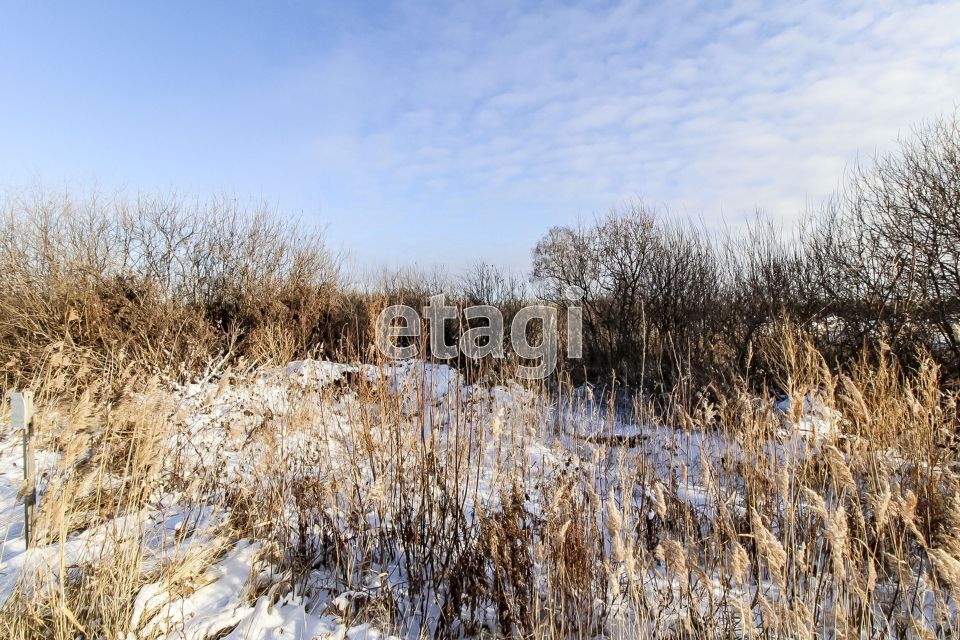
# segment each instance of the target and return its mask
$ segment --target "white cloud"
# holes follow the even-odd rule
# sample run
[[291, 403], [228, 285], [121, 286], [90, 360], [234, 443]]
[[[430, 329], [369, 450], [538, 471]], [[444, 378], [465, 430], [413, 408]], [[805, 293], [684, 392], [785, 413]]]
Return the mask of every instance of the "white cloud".
[[[489, 203], [516, 202], [538, 218], [540, 228], [570, 220], [580, 213], [598, 212], [635, 195], [717, 222], [722, 212], [730, 221], [761, 207], [786, 219], [798, 215], [806, 202], [828, 196], [855, 155], [889, 147], [897, 135], [926, 117], [953, 110], [960, 93], [960, 3], [914, 4], [891, 2], [814, 2], [768, 5], [742, 1], [719, 11], [710, 4], [625, 2], [591, 9], [553, 4], [525, 11], [464, 9], [445, 16], [420, 8], [402, 16], [387, 40], [373, 44], [352, 68], [351, 92], [369, 95], [376, 103], [367, 110], [352, 98], [360, 113], [336, 131], [351, 138], [348, 146], [328, 149], [323, 170], [349, 172], [358, 182], [387, 194], [401, 194], [395, 204], [426, 220], [451, 205], [466, 213], [483, 211]], [[531, 238], [517, 239], [516, 255], [525, 255]], [[316, 139], [325, 141], [331, 131], [319, 130]], [[504, 238], [487, 238], [491, 246]]]

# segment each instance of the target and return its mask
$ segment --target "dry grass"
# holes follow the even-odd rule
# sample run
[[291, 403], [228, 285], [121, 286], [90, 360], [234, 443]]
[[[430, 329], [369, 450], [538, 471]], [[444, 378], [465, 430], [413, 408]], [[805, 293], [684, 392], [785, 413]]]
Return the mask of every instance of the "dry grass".
[[[616, 403], [590, 402], [582, 390], [520, 387], [506, 377], [507, 366], [463, 372], [477, 386], [447, 385], [434, 365], [414, 362], [400, 376], [387, 362], [341, 370], [338, 380], [324, 385], [267, 367], [317, 348], [324, 316], [316, 313], [331, 281], [328, 261], [307, 255], [312, 241], [270, 232], [263, 219], [210, 215], [195, 227], [180, 209], [158, 202], [11, 205], [0, 239], [0, 359], [6, 386], [31, 386], [38, 395], [38, 449], [59, 456], [46, 470], [39, 506], [38, 548], [0, 611], [0, 638], [159, 638], [178, 630], [183, 602], [216, 580], [215, 566], [251, 540], [257, 545], [235, 604], [297, 605], [348, 626], [363, 623], [408, 636], [811, 638], [957, 637], [960, 632], [960, 480], [957, 393], [944, 387], [931, 359], [905, 371], [887, 351], [868, 352], [839, 374], [809, 341], [787, 326], [771, 329], [755, 346], [767, 377], [725, 380], [721, 390], [683, 387], [623, 414]], [[372, 305], [356, 303], [354, 323], [369, 327]], [[787, 394], [790, 407], [779, 409], [765, 384]], [[29, 215], [26, 245], [10, 234]], [[174, 240], [167, 253], [145, 253], [143, 247], [161, 248], [167, 231]], [[609, 430], [624, 421], [640, 426], [627, 436]], [[240, 628], [233, 622], [208, 634], [219, 638]], [[366, 354], [362, 343], [336, 348]]]
[[[775, 343], [793, 406], [783, 415], [768, 401], [746, 393], [651, 417], [649, 408], [637, 408], [647, 427], [637, 447], [612, 446], [611, 440], [569, 437], [566, 423], [596, 419], [581, 402], [572, 402], [564, 421], [551, 410], [552, 396], [517, 388], [506, 406], [456, 386], [439, 398], [428, 376], [411, 375], [412, 387], [399, 394], [390, 375], [353, 375], [323, 389], [279, 375], [272, 384], [284, 394], [279, 411], [253, 399], [202, 438], [189, 427], [191, 412], [263, 383], [231, 371], [203, 388], [203, 404], [186, 406], [158, 380], [120, 379], [73, 394], [46, 395], [41, 414], [40, 445], [63, 455], [42, 496], [40, 535], [53, 560], [25, 577], [0, 613], [0, 635], [13, 638], [126, 637], [138, 592], [149, 583], [164, 582], [171, 598], [202, 586], [206, 570], [236, 539], [263, 541], [261, 559], [274, 579], [249, 584], [243, 598], [301, 596], [307, 604], [324, 602], [324, 594], [352, 593], [347, 606], [317, 609], [348, 624], [366, 622], [412, 635], [510, 635], [536, 637], [956, 637], [960, 572], [960, 488], [955, 441], [957, 398], [941, 389], [931, 366], [907, 374], [884, 355], [865, 360], [847, 375], [833, 375], [801, 337], [785, 331]], [[157, 547], [143, 518], [163, 495], [174, 496], [182, 509], [216, 511], [210, 545], [189, 544], [190, 535]], [[76, 560], [67, 542], [93, 530], [102, 534], [95, 556]], [[820, 437], [803, 431], [812, 415], [832, 430]]]
[[[66, 348], [79, 368], [69, 373], [81, 385], [100, 378], [102, 367], [133, 364], [144, 370], [189, 377], [204, 371], [212, 361], [240, 354], [255, 362], [286, 352], [305, 352], [326, 340], [321, 328], [333, 312], [332, 296], [339, 277], [338, 258], [325, 249], [322, 235], [291, 220], [282, 220], [263, 206], [248, 212], [224, 197], [199, 204], [175, 196], [87, 197], [44, 193], [0, 199], [0, 267], [5, 275], [0, 288], [0, 372], [6, 385], [27, 383], [38, 376]], [[77, 349], [89, 351], [90, 358], [76, 359]]]

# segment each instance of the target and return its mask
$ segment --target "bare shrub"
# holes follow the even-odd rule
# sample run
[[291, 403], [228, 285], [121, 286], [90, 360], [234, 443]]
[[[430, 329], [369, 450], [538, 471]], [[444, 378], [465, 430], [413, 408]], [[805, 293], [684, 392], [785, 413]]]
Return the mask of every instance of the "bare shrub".
[[319, 233], [303, 231], [295, 221], [283, 221], [265, 209], [244, 213], [233, 201], [222, 199], [199, 204], [173, 197], [141, 197], [108, 201], [96, 195], [81, 201], [67, 196], [8, 197], [0, 219], [0, 262], [6, 277], [0, 287], [0, 354], [8, 380], [18, 372], [26, 377], [36, 372], [42, 355], [36, 349], [62, 343], [91, 348], [112, 361], [132, 359], [165, 369], [179, 366], [181, 374], [196, 371], [213, 357], [235, 349], [259, 360], [269, 359], [275, 349], [282, 358], [314, 348], [322, 332], [319, 324], [332, 299], [338, 276], [336, 260], [324, 247]]
[[902, 139], [896, 150], [875, 157], [872, 163], [851, 169], [845, 187], [823, 208], [813, 225], [810, 250], [818, 259], [821, 281], [831, 314], [843, 323], [843, 335], [855, 353], [863, 342], [885, 341], [906, 359], [918, 344], [932, 350], [956, 374], [960, 369], [960, 335], [957, 328], [960, 315], [960, 205], [960, 125], [956, 115], [939, 119], [917, 129], [912, 136]]
[[648, 383], [660, 389], [674, 385], [691, 349], [702, 349], [709, 338], [710, 309], [719, 290], [719, 275], [713, 248], [701, 232], [693, 228], [667, 225], [650, 209], [636, 203], [622, 212], [615, 212], [589, 226], [553, 228], [534, 250], [533, 278], [540, 284], [540, 295], [552, 303], [567, 304], [567, 292], [572, 288], [582, 294], [585, 359], [591, 377], [608, 377], [614, 372], [626, 384], [641, 387]]

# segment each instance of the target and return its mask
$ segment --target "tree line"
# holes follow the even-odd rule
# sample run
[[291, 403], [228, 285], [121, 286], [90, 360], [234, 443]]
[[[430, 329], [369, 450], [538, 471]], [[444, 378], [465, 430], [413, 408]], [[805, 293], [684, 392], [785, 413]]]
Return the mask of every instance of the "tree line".
[[[839, 191], [789, 230], [761, 213], [743, 229], [717, 234], [638, 202], [589, 221], [550, 229], [533, 249], [530, 277], [522, 277], [482, 262], [458, 277], [406, 268], [352, 283], [319, 230], [283, 218], [265, 207], [249, 213], [227, 198], [200, 203], [173, 196], [139, 196], [131, 200], [44, 193], [5, 198], [0, 226], [0, 353], [6, 380], [40, 375], [57, 344], [88, 348], [93, 361], [144, 361], [187, 377], [229, 358], [256, 364], [305, 356], [369, 358], [376, 315], [388, 303], [424, 307], [430, 296], [445, 292], [455, 305], [498, 305], [508, 323], [519, 308], [534, 301], [568, 307], [570, 291], [578, 292], [583, 321], [583, 359], [565, 362], [561, 373], [577, 382], [617, 380], [633, 388], [656, 393], [686, 382], [704, 386], [753, 375], [760, 381], [777, 375], [756, 347], [786, 321], [803, 330], [836, 368], [860, 356], [865, 348], [891, 352], [908, 365], [924, 353], [932, 354], [947, 379], [960, 376], [960, 124], [956, 114], [922, 125], [893, 149], [849, 170]], [[467, 324], [447, 326], [452, 343]]]

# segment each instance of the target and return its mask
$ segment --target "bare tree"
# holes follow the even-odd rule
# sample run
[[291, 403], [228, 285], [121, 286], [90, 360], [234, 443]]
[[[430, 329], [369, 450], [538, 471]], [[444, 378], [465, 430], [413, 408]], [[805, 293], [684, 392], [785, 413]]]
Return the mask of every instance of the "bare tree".
[[863, 340], [880, 338], [895, 345], [901, 343], [908, 348], [921, 341], [938, 351], [949, 353], [954, 367], [960, 369], [960, 173], [960, 123], [955, 112], [954, 117], [937, 120], [918, 129], [911, 138], [902, 139], [896, 150], [876, 157], [870, 165], [853, 168], [845, 188], [823, 208], [810, 248], [822, 270], [821, 279], [825, 293], [838, 303], [837, 314], [843, 317], [848, 328]]
[[505, 271], [494, 265], [483, 262], [477, 262], [460, 277], [458, 285], [457, 294], [467, 304], [475, 304], [492, 305], [504, 308], [512, 308], [521, 303], [527, 296], [526, 288], [523, 280], [514, 274]]
[[652, 210], [640, 204], [635, 204], [622, 211], [616, 211], [588, 226], [554, 228], [535, 248], [533, 275], [544, 298], [558, 304], [565, 304], [570, 288], [582, 294], [585, 358], [595, 374], [606, 375], [615, 371], [619, 379], [638, 386], [648, 377], [668, 386], [674, 381], [689, 348], [703, 349], [712, 315], [706, 312], [719, 288], [717, 266], [713, 247], [704, 234], [692, 227], [672, 226], [662, 222]]

